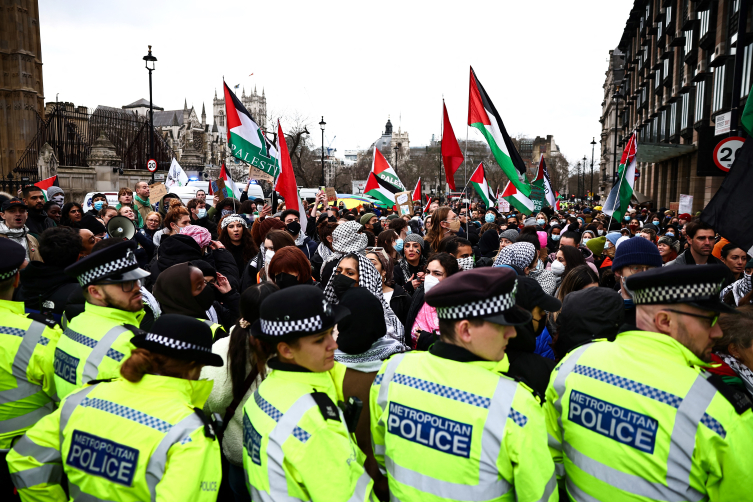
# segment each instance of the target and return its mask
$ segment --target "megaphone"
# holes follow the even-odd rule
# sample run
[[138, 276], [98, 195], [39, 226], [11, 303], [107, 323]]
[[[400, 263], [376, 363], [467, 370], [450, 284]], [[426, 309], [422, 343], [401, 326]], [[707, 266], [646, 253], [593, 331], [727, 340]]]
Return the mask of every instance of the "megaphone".
[[106, 227], [107, 233], [111, 238], [127, 240], [132, 239], [136, 233], [136, 227], [134, 222], [123, 216], [115, 216], [110, 219]]

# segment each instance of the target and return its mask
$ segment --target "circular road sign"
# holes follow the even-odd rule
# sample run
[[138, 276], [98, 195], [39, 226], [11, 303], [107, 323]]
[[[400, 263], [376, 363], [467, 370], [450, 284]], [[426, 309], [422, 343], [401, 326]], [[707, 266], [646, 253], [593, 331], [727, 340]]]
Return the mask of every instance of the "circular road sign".
[[716, 166], [724, 172], [729, 172], [730, 169], [736, 157], [737, 151], [743, 144], [745, 140], [741, 137], [730, 137], [722, 140], [718, 143], [713, 152], [713, 159]]
[[149, 171], [153, 173], [154, 172], [157, 170], [157, 164], [156, 160], [152, 159], [149, 159], [147, 163], [147, 168]]

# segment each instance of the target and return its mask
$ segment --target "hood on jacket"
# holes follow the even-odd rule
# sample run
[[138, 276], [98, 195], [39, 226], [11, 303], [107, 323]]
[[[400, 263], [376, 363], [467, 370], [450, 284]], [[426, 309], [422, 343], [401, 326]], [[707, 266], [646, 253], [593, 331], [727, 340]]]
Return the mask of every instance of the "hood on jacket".
[[614, 339], [623, 323], [625, 315], [624, 301], [618, 292], [603, 287], [594, 287], [572, 292], [566, 296], [560, 313], [556, 321], [558, 332], [557, 340], [553, 347], [560, 358], [574, 348], [592, 340], [603, 338]]
[[190, 261], [199, 260], [203, 259], [201, 249], [193, 238], [187, 235], [177, 234], [176, 235], [166, 236], [161, 240], [160, 247], [158, 251], [159, 255], [157, 266], [160, 272], [173, 265]]

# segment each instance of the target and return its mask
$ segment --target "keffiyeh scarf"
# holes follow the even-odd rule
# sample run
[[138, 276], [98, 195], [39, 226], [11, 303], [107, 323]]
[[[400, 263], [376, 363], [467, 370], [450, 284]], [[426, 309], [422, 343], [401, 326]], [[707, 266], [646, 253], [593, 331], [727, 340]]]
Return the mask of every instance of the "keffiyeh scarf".
[[377, 372], [381, 367], [383, 361], [394, 354], [403, 352], [407, 349], [397, 340], [388, 335], [386, 335], [379, 339], [365, 352], [361, 354], [348, 354], [338, 349], [335, 352], [335, 360], [349, 368], [359, 371], [366, 372]]
[[534, 245], [528, 242], [521, 242], [508, 245], [500, 251], [492, 267], [498, 267], [504, 265], [509, 265], [518, 269], [522, 272], [526, 268], [530, 266], [536, 255], [536, 251]]
[[730, 355], [722, 353], [715, 354], [723, 360], [742, 380], [744, 382], [745, 386], [749, 393], [753, 393], [753, 371], [736, 358]]

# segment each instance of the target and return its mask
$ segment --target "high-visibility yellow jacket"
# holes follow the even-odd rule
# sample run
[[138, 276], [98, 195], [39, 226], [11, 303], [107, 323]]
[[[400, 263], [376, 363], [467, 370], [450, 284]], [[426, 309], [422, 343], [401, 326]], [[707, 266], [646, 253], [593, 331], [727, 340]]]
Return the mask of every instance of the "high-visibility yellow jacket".
[[0, 448], [5, 449], [9, 448], [14, 438], [20, 436], [41, 418], [53, 412], [59, 400], [56, 393], [53, 371], [53, 356], [55, 347], [61, 334], [60, 329], [26, 317], [24, 304], [19, 302], [0, 300]]
[[711, 375], [703, 370], [707, 365], [680, 343], [667, 335], [642, 331], [629, 331], [620, 334], [614, 342], [598, 342], [580, 347], [569, 353], [553, 371], [547, 391], [545, 409], [551, 452], [558, 466], [558, 476], [564, 477], [569, 495], [576, 500], [643, 501], [732, 501], [753, 500], [750, 480], [753, 464], [753, 410], [744, 411], [746, 398], [741, 394], [738, 411], [708, 379]]
[[201, 321], [208, 326], [209, 326], [212, 332], [212, 336], [214, 341], [228, 336], [228, 334], [222, 325], [202, 318], [196, 318]]
[[146, 374], [140, 382], [134, 383], [122, 379], [90, 385], [71, 394], [63, 400], [57, 411], [41, 420], [16, 443], [7, 458], [12, 480], [24, 501], [67, 501], [59, 482], [63, 471], [67, 474], [71, 500], [216, 501], [221, 478], [221, 462], [219, 442], [206, 436], [204, 423], [193, 409], [202, 407], [211, 390], [212, 383]]
[[373, 482], [363, 467], [365, 457], [348, 431], [342, 413], [335, 403], [343, 400], [342, 384], [345, 368], [337, 362], [330, 372], [314, 373], [297, 366], [293, 366], [270, 360], [271, 372], [244, 406], [243, 412], [244, 434], [244, 468], [252, 499], [256, 501], [291, 501], [336, 502], [377, 500], [372, 497]]
[[510, 368], [505, 358], [502, 362], [484, 361], [463, 348], [438, 341], [429, 351], [394, 355], [384, 363], [373, 384], [370, 395], [371, 427], [375, 458], [387, 475], [391, 497], [402, 502], [459, 500], [468, 501], [533, 501], [558, 499], [554, 469], [546, 444], [546, 430], [541, 406], [529, 388], [500, 373]]
[[139, 326], [139, 312], [129, 312], [113, 308], [97, 306], [86, 302], [85, 311], [68, 323], [55, 350], [55, 383], [60, 399], [92, 380], [119, 378], [119, 369], [122, 361], [129, 357], [135, 347], [130, 343], [133, 333], [123, 325]]

